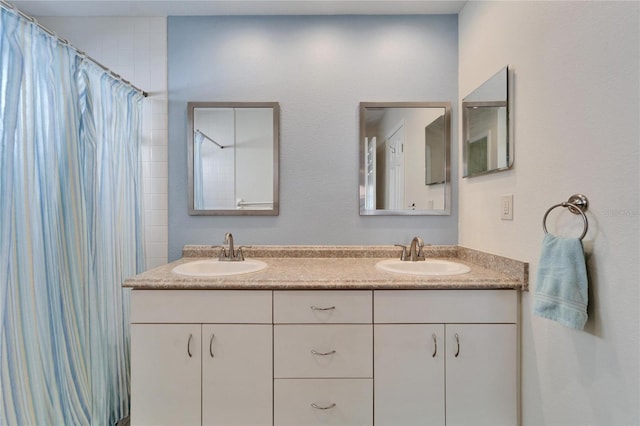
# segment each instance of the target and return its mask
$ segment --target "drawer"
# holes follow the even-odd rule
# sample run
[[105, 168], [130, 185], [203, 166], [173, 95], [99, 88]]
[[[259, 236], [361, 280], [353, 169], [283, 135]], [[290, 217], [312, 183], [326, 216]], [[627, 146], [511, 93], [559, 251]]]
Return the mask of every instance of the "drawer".
[[274, 425], [278, 426], [283, 425], [299, 426], [310, 425], [323, 425], [348, 426], [364, 425], [371, 426], [373, 422], [373, 388], [371, 379], [275, 379], [274, 384]]
[[274, 291], [274, 323], [372, 323], [372, 291], [326, 291]]
[[374, 292], [374, 323], [516, 323], [518, 318], [518, 294], [516, 290], [380, 290]]
[[131, 323], [263, 323], [272, 324], [272, 292], [248, 290], [241, 291], [225, 290], [132, 290], [131, 295]]
[[358, 377], [371, 378], [373, 371], [372, 365], [373, 349], [373, 325], [347, 325], [274, 325], [274, 378], [347, 378]]

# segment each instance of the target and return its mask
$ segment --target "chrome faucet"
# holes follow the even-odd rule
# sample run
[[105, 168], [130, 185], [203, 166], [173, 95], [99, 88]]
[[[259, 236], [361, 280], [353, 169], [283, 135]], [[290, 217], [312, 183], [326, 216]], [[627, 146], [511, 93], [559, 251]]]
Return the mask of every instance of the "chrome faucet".
[[402, 261], [414, 261], [425, 260], [425, 257], [423, 249], [424, 247], [424, 241], [419, 237], [417, 236], [412, 239], [408, 252], [407, 251], [407, 247], [403, 245], [397, 244], [395, 245], [402, 248], [402, 251], [400, 259]]
[[230, 232], [225, 234], [224, 244], [229, 244], [227, 249], [223, 246], [219, 257], [219, 261], [244, 261], [244, 256], [242, 250], [243, 247], [239, 247], [236, 251], [234, 248], [233, 236]]

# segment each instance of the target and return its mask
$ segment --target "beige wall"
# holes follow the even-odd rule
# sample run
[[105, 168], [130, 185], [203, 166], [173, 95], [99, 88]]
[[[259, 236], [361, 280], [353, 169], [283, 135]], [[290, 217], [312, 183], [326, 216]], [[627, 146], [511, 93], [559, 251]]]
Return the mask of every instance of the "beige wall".
[[[459, 93], [462, 98], [507, 63], [515, 74], [514, 95], [515, 166], [510, 171], [459, 181], [459, 244], [530, 262], [532, 285], [535, 281], [542, 236], [541, 221], [546, 209], [580, 191], [589, 197], [591, 203], [588, 214], [590, 230], [584, 242], [587, 249], [590, 287], [589, 319], [585, 331], [574, 331], [554, 322], [531, 316], [532, 292], [523, 296], [523, 416], [525, 425], [640, 425], [639, 404], [639, 267], [639, 118], [640, 93], [639, 84], [640, 42], [639, 2], [468, 2], [459, 16]], [[548, 227], [564, 235], [579, 235], [582, 221], [566, 213], [557, 224], [552, 218]], [[502, 194], [514, 194], [514, 221], [499, 220], [499, 201]]]

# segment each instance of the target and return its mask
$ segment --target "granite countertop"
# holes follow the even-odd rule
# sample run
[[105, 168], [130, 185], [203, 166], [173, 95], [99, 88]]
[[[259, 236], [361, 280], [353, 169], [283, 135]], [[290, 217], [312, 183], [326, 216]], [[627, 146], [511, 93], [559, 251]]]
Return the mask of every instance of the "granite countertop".
[[392, 246], [255, 246], [245, 249], [245, 257], [264, 261], [269, 265], [266, 269], [249, 274], [221, 277], [188, 277], [175, 274], [171, 271], [177, 265], [201, 259], [217, 258], [220, 248], [212, 246], [184, 246], [183, 258], [127, 279], [122, 286], [137, 289], [291, 289], [513, 289], [528, 290], [528, 263], [514, 260], [458, 246], [425, 246], [426, 257], [452, 260], [469, 266], [472, 270], [466, 274], [446, 276], [417, 276], [391, 273], [376, 269], [374, 265], [380, 260], [398, 258], [401, 250]]

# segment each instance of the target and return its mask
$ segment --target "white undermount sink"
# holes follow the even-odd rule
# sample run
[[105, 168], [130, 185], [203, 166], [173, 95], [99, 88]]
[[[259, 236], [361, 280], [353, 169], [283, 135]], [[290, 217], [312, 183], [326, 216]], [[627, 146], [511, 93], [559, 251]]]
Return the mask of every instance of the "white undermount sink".
[[267, 264], [262, 261], [251, 259], [246, 259], [243, 261], [220, 261], [217, 259], [206, 259], [204, 260], [198, 260], [187, 263], [181, 264], [173, 268], [172, 272], [181, 275], [195, 277], [214, 277], [240, 275], [259, 271], [266, 268]]
[[402, 261], [398, 259], [391, 259], [378, 262], [375, 266], [378, 269], [388, 272], [403, 274], [423, 276], [436, 276], [457, 275], [466, 273], [470, 271], [469, 267], [463, 264], [451, 261], [440, 259], [429, 259], [418, 261]]

